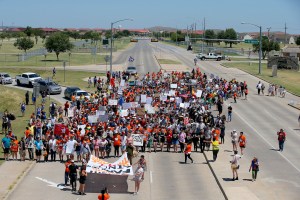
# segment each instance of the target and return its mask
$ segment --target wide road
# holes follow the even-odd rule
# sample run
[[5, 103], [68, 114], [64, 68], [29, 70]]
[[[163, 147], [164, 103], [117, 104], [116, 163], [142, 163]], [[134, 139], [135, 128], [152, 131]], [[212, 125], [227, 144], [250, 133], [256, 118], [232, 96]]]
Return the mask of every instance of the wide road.
[[[256, 85], [260, 79], [236, 69], [222, 67], [218, 61], [198, 61], [198, 65], [202, 71], [216, 75], [230, 80], [235, 78], [240, 81], [246, 81], [248, 85], [249, 91], [248, 100], [238, 100], [238, 104], [233, 104], [229, 99], [225, 104], [226, 107], [230, 102], [233, 107], [233, 122], [229, 124], [226, 131], [227, 137], [227, 141], [231, 141], [228, 136], [233, 129], [240, 131], [244, 131], [247, 137], [248, 141], [246, 152], [243, 158], [244, 169], [247, 172], [251, 160], [255, 155], [259, 158], [261, 165], [260, 177], [261, 183], [259, 187], [255, 188], [247, 187], [260, 199], [295, 199], [299, 199], [300, 183], [300, 153], [299, 149], [300, 137], [300, 129], [297, 121], [299, 114], [299, 110], [293, 108], [287, 105], [291, 101], [300, 102], [300, 98], [288, 93], [285, 98], [265, 96], [257, 96]], [[195, 55], [183, 49], [159, 43], [158, 48], [162, 51], [168, 54], [172, 54], [178, 58], [184, 65], [193, 67], [193, 60]], [[285, 148], [283, 152], [278, 152], [277, 132], [282, 127], [287, 134], [287, 140], [285, 144]], [[228, 191], [237, 186], [222, 180], [223, 177], [219, 177], [225, 186], [228, 186]], [[228, 170], [227, 178], [231, 178], [230, 170]], [[269, 84], [265, 82], [266, 90]], [[226, 113], [228, 109], [224, 109]], [[234, 191], [238, 191], [236, 188]]]
[[[157, 72], [159, 69], [159, 65], [154, 57], [155, 50], [152, 46], [149, 40], [140, 40], [140, 41], [136, 43], [136, 44], [125, 51], [122, 51], [114, 60], [113, 64], [115, 65], [119, 64], [123, 65], [126, 70], [126, 67], [132, 65], [132, 66], [136, 66], [139, 74], [145, 74], [149, 72], [151, 73], [153, 72]], [[134, 58], [134, 59], [133, 63], [128, 61], [130, 56]]]
[[[148, 170], [142, 183], [139, 195], [135, 196], [131, 194], [112, 194], [112, 199], [125, 199], [158, 200], [181, 199], [224, 199], [224, 198], [202, 154], [193, 152], [192, 156], [194, 160], [194, 164], [182, 164], [185, 156], [181, 153], [173, 153], [159, 152], [157, 153], [146, 153], [146, 158], [148, 162]], [[97, 194], [88, 194], [84, 197], [75, 195], [69, 191], [65, 191], [53, 186], [63, 182], [63, 176], [64, 168], [63, 164], [57, 163], [38, 163], [23, 180], [9, 198], [10, 200], [27, 199], [40, 199], [46, 195], [46, 199], [79, 199], [96, 199]], [[114, 64], [124, 64], [137, 66], [138, 72], [143, 75], [148, 72], [157, 71], [160, 69], [158, 64], [154, 56], [155, 50], [149, 41], [140, 41], [127, 51], [122, 52], [116, 60]], [[132, 181], [128, 181], [129, 187], [129, 192], [134, 192], [134, 186]], [[127, 63], [129, 56], [131, 56], [135, 59], [133, 63]], [[57, 100], [62, 99], [59, 96]], [[34, 190], [34, 196], [32, 192]]]

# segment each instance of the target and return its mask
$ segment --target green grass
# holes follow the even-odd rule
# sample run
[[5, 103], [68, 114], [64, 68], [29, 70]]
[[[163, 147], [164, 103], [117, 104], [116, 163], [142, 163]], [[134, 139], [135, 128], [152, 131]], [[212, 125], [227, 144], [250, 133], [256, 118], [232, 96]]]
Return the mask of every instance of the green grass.
[[158, 62], [161, 64], [181, 64], [181, 62], [173, 60], [167, 59], [158, 59]]
[[[34, 105], [32, 105], [30, 100], [30, 105], [26, 106], [25, 116], [23, 117], [22, 117], [20, 109], [20, 103], [25, 102], [25, 93], [26, 91], [18, 89], [11, 88], [0, 85], [0, 92], [1, 90], [0, 97], [1, 101], [0, 108], [0, 112], [3, 113], [7, 109], [10, 113], [14, 113], [16, 117], [16, 120], [12, 121], [12, 131], [18, 138], [19, 141], [22, 136], [24, 136], [25, 127], [26, 127], [29, 121], [31, 113], [35, 112], [34, 111]], [[37, 106], [41, 105], [41, 98], [40, 96], [37, 100]], [[45, 107], [49, 109], [49, 100], [47, 99]], [[3, 158], [3, 153], [1, 150], [0, 157]], [[4, 136], [5, 135], [1, 135], [1, 137], [0, 135], [1, 141]], [[47, 116], [49, 114], [48, 110], [46, 109]], [[32, 93], [30, 91], [30, 98]]]
[[[87, 81], [82, 80], [88, 77], [92, 77], [96, 76], [98, 77], [104, 75], [98, 73], [92, 72], [72, 71], [66, 71], [65, 79], [65, 83], [64, 80], [64, 71], [62, 70], [56, 70], [56, 75], [53, 80], [57, 83], [61, 85], [68, 86], [77, 86], [84, 90], [86, 90], [90, 92], [95, 92], [95, 88], [87, 88]], [[48, 68], [43, 69], [25, 68], [16, 68], [4, 67], [0, 67], [1, 71], [9, 73], [11, 77], [15, 77], [15, 75], [21, 74], [25, 72], [33, 72], [38, 73], [41, 77], [46, 78], [50, 77], [51, 79], [52, 77], [52, 69]]]
[[[22, 62], [18, 62], [18, 54], [22, 54], [24, 51], [18, 50], [13, 44], [15, 39], [10, 39], [9, 41], [5, 40], [2, 42], [0, 41], [1, 46], [0, 51], [0, 66], [53, 66], [62, 66], [62, 62], [65, 61], [67, 62], [67, 65], [71, 65], [76, 66], [82, 65], [105, 64], [104, 56], [105, 52], [99, 53], [97, 55], [93, 55], [90, 53], [75, 53], [71, 51], [71, 55], [69, 57], [69, 52], [61, 53], [59, 55], [59, 60], [58, 62], [55, 53], [48, 53], [46, 57], [44, 55], [38, 56], [33, 57], [27, 60]], [[117, 50], [124, 50], [130, 46], [130, 38], [123, 38], [122, 39], [118, 39], [114, 41], [114, 46]], [[40, 38], [33, 48], [29, 50], [29, 52], [35, 49], [43, 48], [44, 44]], [[94, 46], [94, 44], [88, 44], [88, 46]], [[73, 42], [76, 40], [70, 40]], [[99, 46], [103, 44], [98, 44]]]
[[300, 72], [295, 71], [291, 70], [278, 70], [277, 77], [272, 77], [272, 69], [267, 69], [267, 64], [263, 63], [262, 64], [262, 74], [258, 76], [258, 63], [252, 63], [250, 66], [249, 63], [245, 62], [246, 63], [223, 63], [224, 66], [229, 67], [237, 68], [256, 76], [271, 83], [272, 83], [284, 86], [287, 90], [297, 95], [300, 95], [300, 86], [299, 88], [300, 82]]
[[252, 61], [250, 62], [254, 61], [258, 61], [260, 59], [254, 58], [249, 58], [251, 59], [247, 58], [239, 57], [230, 56], [231, 61]]

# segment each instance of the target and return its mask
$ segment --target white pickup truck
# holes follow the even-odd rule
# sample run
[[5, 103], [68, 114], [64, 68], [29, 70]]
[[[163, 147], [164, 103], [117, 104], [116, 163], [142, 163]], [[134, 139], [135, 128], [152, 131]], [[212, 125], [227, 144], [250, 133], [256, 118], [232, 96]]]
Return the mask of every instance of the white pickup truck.
[[218, 55], [214, 53], [202, 54], [204, 53], [199, 53], [196, 57], [199, 59], [203, 60], [210, 59], [214, 59], [218, 61], [219, 61], [223, 58], [222, 57], [221, 55]]
[[42, 79], [38, 74], [30, 72], [26, 72], [28, 73], [24, 73], [20, 75], [16, 75], [15, 80], [18, 86], [21, 85], [28, 85], [29, 87], [33, 87], [34, 83], [37, 82], [37, 81]]

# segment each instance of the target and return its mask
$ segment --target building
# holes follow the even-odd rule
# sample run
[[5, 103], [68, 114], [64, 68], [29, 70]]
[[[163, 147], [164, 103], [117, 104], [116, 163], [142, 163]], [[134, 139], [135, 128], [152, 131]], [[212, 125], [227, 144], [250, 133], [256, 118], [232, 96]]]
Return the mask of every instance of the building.
[[297, 57], [299, 61], [300, 59], [300, 46], [290, 45], [287, 46], [282, 49], [282, 52], [283, 56], [290, 57]]

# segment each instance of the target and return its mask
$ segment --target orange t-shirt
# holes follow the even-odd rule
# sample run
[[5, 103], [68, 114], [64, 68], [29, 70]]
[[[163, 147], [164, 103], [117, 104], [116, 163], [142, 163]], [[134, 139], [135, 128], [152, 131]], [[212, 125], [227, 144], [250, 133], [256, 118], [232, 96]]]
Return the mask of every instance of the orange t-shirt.
[[[108, 200], [110, 197], [110, 195], [106, 193], [104, 195], [104, 200]], [[98, 200], [102, 200], [102, 194], [101, 194], [99, 195], [98, 196]]]
[[241, 146], [245, 146], [246, 140], [246, 139], [245, 135], [241, 135], [239, 138], [239, 142], [240, 140], [239, 145]]
[[187, 144], [185, 151], [186, 155], [187, 153], [191, 153], [191, 148], [192, 148], [191, 144]]
[[114, 146], [120, 146], [121, 144], [121, 139], [120, 135], [115, 135], [114, 137], [113, 135]]
[[25, 130], [24, 134], [25, 132], [25, 136], [27, 139], [30, 133], [31, 135], [31, 132], [29, 128], [28, 130]]

